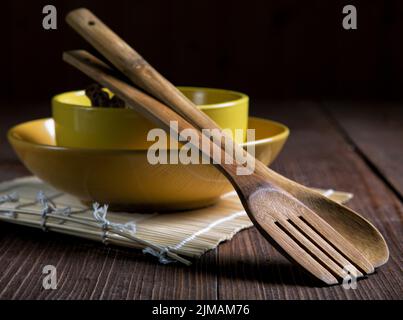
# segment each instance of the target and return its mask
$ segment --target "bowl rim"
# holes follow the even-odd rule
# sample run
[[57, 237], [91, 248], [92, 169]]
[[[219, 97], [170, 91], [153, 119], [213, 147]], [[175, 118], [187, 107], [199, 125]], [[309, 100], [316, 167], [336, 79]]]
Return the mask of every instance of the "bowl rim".
[[[122, 153], [142, 153], [147, 152], [147, 149], [113, 149], [93, 148], [65, 147], [46, 144], [30, 142], [23, 139], [15, 135], [17, 128], [32, 122], [44, 122], [49, 120], [53, 120], [53, 118], [48, 117], [46, 118], [41, 118], [23, 122], [15, 125], [7, 131], [7, 137], [10, 143], [14, 142], [30, 146], [36, 148], [46, 149], [50, 150], [67, 151], [93, 152]], [[248, 120], [264, 122], [269, 123], [278, 127], [281, 129], [281, 132], [265, 138], [241, 143], [239, 145], [242, 147], [246, 147], [251, 145], [255, 145], [255, 146], [271, 142], [275, 142], [279, 140], [285, 140], [289, 136], [290, 130], [288, 127], [283, 124], [276, 121], [258, 117], [249, 116]]]
[[[196, 91], [217, 92], [236, 95], [238, 97], [234, 99], [218, 103], [209, 104], [197, 105], [199, 109], [204, 110], [218, 109], [231, 107], [243, 103], [247, 103], [249, 100], [249, 96], [244, 93], [232, 90], [223, 89], [217, 88], [201, 87], [187, 86], [177, 86], [178, 89], [182, 90]], [[79, 96], [85, 95], [85, 90], [71, 90], [54, 95], [51, 100], [54, 107], [54, 102], [58, 103], [57, 107], [62, 108], [67, 107], [71, 107], [88, 112], [132, 112], [136, 110], [125, 108], [108, 108], [104, 107], [90, 108], [88, 106], [84, 106], [80, 104], [64, 102], [62, 100], [65, 96], [74, 94]]]

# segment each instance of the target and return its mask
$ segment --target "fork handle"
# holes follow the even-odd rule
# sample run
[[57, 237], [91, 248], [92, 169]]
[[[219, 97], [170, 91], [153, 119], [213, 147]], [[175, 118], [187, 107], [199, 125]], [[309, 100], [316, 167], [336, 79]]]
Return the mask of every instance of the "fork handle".
[[[156, 70], [138, 53], [98, 18], [90, 11], [84, 8], [71, 11], [66, 18], [67, 23], [104, 56], [119, 70], [124, 74], [135, 84], [170, 107], [183, 117], [199, 130], [204, 129], [220, 129], [211, 132], [213, 141], [222, 144], [220, 145], [224, 150], [224, 134], [216, 123], [209, 117], [201, 111], [170, 82], [165, 78]], [[247, 163], [255, 163], [255, 171], [263, 172], [267, 176], [269, 173], [265, 165], [256, 159], [234, 141], [229, 141], [230, 137], [225, 137], [227, 143], [232, 143], [234, 155], [234, 159], [247, 159]]]

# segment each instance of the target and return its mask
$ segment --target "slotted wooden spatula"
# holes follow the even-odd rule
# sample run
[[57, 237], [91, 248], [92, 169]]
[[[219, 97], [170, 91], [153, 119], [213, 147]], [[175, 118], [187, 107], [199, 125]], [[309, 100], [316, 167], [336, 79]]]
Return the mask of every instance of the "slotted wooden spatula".
[[[318, 215], [296, 198], [277, 185], [275, 178], [262, 171], [268, 169], [263, 165], [259, 165], [251, 175], [237, 175], [239, 165], [234, 158], [230, 165], [219, 160], [225, 158], [225, 151], [218, 145], [211, 142], [207, 145], [199, 143], [195, 146], [218, 163], [219, 168], [234, 186], [250, 218], [259, 231], [285, 255], [303, 267], [312, 274], [328, 284], [336, 284], [350, 273], [360, 276], [373, 272], [373, 266], [350, 242], [345, 239]], [[111, 68], [93, 56], [83, 51], [65, 52], [64, 59], [96, 81], [107, 87], [139, 112], [165, 129], [169, 130], [170, 121], [178, 121], [178, 134], [186, 141], [187, 137], [183, 136], [182, 129], [193, 129], [197, 134], [200, 143], [202, 136], [200, 130], [166, 105], [138, 90], [124, 81], [117, 78]], [[234, 147], [238, 148], [237, 152], [243, 152], [241, 147], [234, 143]], [[97, 25], [97, 21], [90, 20], [89, 26]], [[214, 158], [216, 154], [221, 154], [219, 159]], [[111, 42], [106, 38], [105, 45]], [[195, 117], [199, 116], [196, 112]]]

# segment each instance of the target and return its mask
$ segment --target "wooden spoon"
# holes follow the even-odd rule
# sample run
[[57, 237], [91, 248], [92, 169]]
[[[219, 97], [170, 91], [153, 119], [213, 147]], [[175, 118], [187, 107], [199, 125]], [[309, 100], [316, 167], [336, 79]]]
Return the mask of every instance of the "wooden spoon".
[[[73, 11], [68, 14], [66, 19], [69, 24], [133, 82], [172, 108], [198, 129], [207, 128], [218, 128], [216, 123], [203, 113], [174, 86], [146, 62], [139, 54], [87, 9], [82, 8]], [[327, 198], [319, 193], [286, 178], [269, 169], [263, 164], [255, 161], [260, 175], [274, 181], [276, 185], [285, 190], [326, 221], [349, 241], [376, 267], [380, 266], [388, 261], [389, 251], [384, 239], [378, 230], [367, 220], [352, 210]], [[234, 148], [235, 152], [241, 152], [245, 157], [245, 151], [241, 148]]]
[[[153, 98], [136, 89], [122, 80], [116, 78], [112, 70], [104, 63], [85, 51], [73, 51], [64, 54], [64, 60], [71, 64], [96, 81], [107, 87], [139, 112], [168, 131], [173, 129], [170, 127], [171, 121], [177, 121], [178, 128], [176, 133], [185, 141], [189, 141], [206, 156], [210, 157], [230, 181], [236, 190], [250, 219], [263, 235], [291, 260], [296, 262], [319, 279], [328, 284], [334, 284], [345, 278], [351, 273], [357, 277], [372, 273], [374, 269], [372, 264], [350, 243], [321, 218], [301, 202], [279, 187], [274, 179], [269, 179], [258, 170], [249, 175], [239, 175], [238, 170], [240, 166], [235, 159], [230, 159], [229, 163], [220, 160], [228, 156], [220, 146], [207, 139], [202, 143], [203, 136], [200, 130], [195, 127], [170, 108]], [[183, 129], [192, 129], [197, 136], [197, 142], [188, 139], [187, 135], [183, 133]], [[235, 147], [241, 148], [235, 143]]]

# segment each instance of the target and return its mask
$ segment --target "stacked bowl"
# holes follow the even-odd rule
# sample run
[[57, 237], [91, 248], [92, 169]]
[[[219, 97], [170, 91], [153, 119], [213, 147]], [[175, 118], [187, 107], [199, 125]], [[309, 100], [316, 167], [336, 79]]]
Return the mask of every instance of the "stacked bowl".
[[[130, 108], [113, 108], [93, 107], [83, 91], [61, 93], [52, 99], [53, 118], [35, 120], [20, 124], [10, 129], [8, 133], [8, 139], [21, 160], [32, 173], [56, 188], [73, 195], [87, 203], [94, 202], [107, 203], [115, 210], [144, 211], [167, 211], [192, 209], [210, 205], [218, 201], [222, 195], [232, 191], [232, 186], [213, 164], [183, 164], [179, 163], [151, 164], [147, 156], [149, 148], [154, 142], [147, 140], [148, 132], [156, 126]], [[244, 147], [253, 147], [256, 158], [268, 165], [277, 157], [289, 134], [288, 127], [276, 122], [248, 116], [248, 97], [242, 93], [219, 89], [180, 87], [181, 92], [191, 100], [220, 126], [233, 133], [233, 138]], [[246, 129], [255, 129], [255, 140], [246, 141]], [[236, 129], [242, 129], [243, 135], [235, 134]]]

